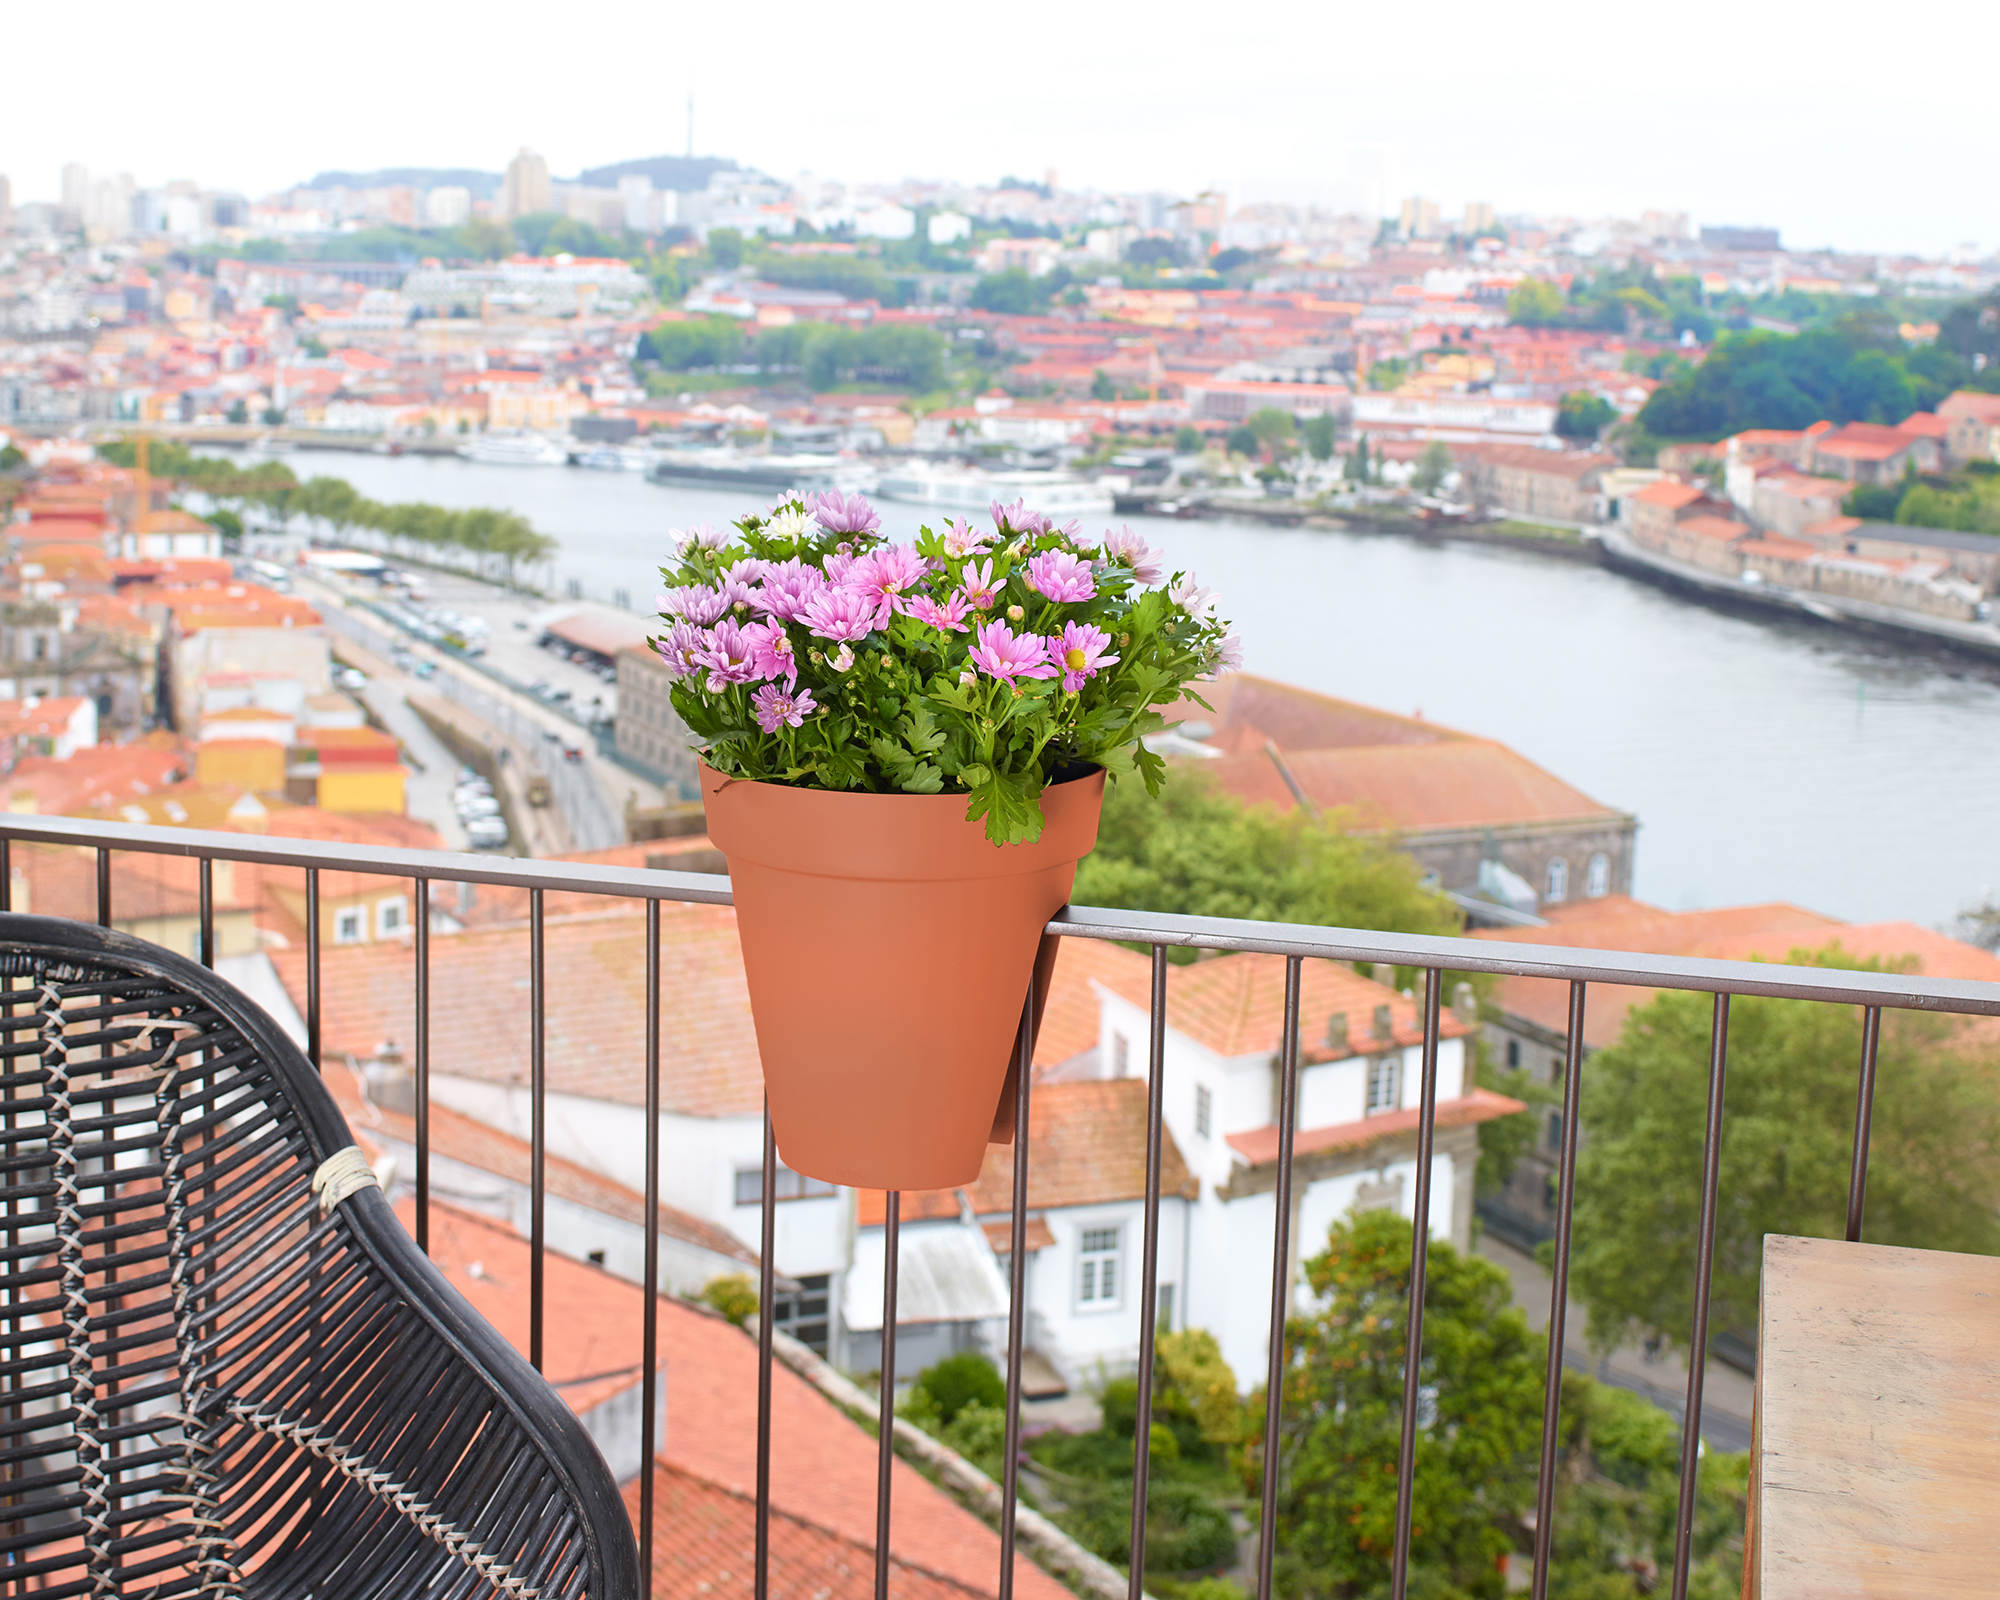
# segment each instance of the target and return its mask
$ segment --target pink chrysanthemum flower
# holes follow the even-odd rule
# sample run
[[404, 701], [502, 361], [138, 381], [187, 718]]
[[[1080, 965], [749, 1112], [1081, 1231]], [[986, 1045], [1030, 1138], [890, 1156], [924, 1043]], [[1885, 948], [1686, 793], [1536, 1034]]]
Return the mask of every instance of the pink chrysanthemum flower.
[[977, 641], [968, 654], [972, 664], [994, 678], [1011, 683], [1018, 679], [1045, 679], [1056, 676], [1058, 667], [1049, 660], [1048, 640], [1028, 632], [1016, 637], [1004, 622], [995, 621], [981, 627], [976, 634]]
[[1215, 600], [1214, 591], [1199, 586], [1190, 574], [1168, 590], [1169, 598], [1192, 618], [1198, 621], [1206, 620], [1213, 611]]
[[753, 604], [770, 616], [786, 621], [799, 620], [807, 600], [828, 586], [826, 578], [818, 569], [795, 559], [779, 564], [767, 564], [759, 588], [751, 594]]
[[726, 586], [733, 583], [748, 588], [762, 580], [768, 564], [760, 559], [752, 557], [739, 560], [722, 574], [722, 581]]
[[1221, 640], [1217, 650], [1215, 665], [1222, 670], [1234, 671], [1242, 668], [1244, 656], [1242, 638], [1236, 631], [1232, 630]]
[[1051, 641], [1049, 655], [1063, 672], [1062, 688], [1071, 693], [1078, 691], [1087, 680], [1103, 668], [1119, 661], [1119, 656], [1107, 653], [1111, 638], [1105, 631], [1091, 625], [1071, 622], [1065, 624], [1061, 637]]
[[885, 604], [896, 605], [927, 572], [928, 564], [911, 546], [887, 545], [863, 557], [850, 568], [844, 580], [847, 585], [874, 593]]
[[829, 490], [806, 496], [804, 503], [807, 511], [823, 530], [836, 534], [876, 533], [880, 526], [880, 514], [858, 493], [843, 496], [839, 490]]
[[843, 546], [834, 552], [827, 555], [824, 562], [824, 577], [828, 583], [838, 585], [846, 582], [852, 572], [864, 558], [855, 556], [847, 547]]
[[664, 597], [663, 613], [680, 618], [697, 626], [705, 627], [722, 620], [736, 605], [749, 603], [751, 593], [742, 583], [726, 583], [719, 585], [689, 585], [670, 590]]
[[731, 536], [728, 532], [718, 531], [704, 521], [686, 530], [670, 530], [669, 535], [682, 555], [686, 555], [697, 550], [712, 550], [721, 549], [729, 543]]
[[961, 576], [962, 591], [971, 607], [976, 610], [990, 609], [996, 601], [1001, 585], [995, 578], [992, 559], [979, 563], [968, 563]]
[[776, 684], [766, 684], [754, 693], [751, 703], [753, 714], [761, 729], [768, 734], [775, 734], [782, 725], [800, 727], [805, 717], [819, 709], [809, 689], [794, 694], [778, 688]]
[[1068, 551], [1052, 550], [1030, 558], [1025, 569], [1028, 586], [1052, 601], [1067, 603], [1089, 600], [1096, 594], [1095, 579], [1088, 564]]
[[792, 642], [782, 622], [773, 621], [768, 623], [751, 625], [742, 631], [752, 639], [752, 657], [757, 677], [761, 679], [784, 678], [788, 685], [797, 682], [797, 662]]
[[678, 679], [698, 672], [702, 669], [701, 655], [708, 649], [710, 641], [704, 632], [684, 621], [677, 622], [656, 643], [656, 648], [668, 672]]
[[1136, 580], [1143, 585], [1157, 584], [1165, 574], [1157, 552], [1153, 551], [1143, 536], [1133, 533], [1128, 524], [1115, 533], [1107, 531], [1102, 548], [1106, 557], [1132, 568]]
[[943, 545], [947, 554], [954, 557], [965, 557], [983, 549], [991, 542], [993, 535], [980, 532], [967, 523], [954, 520], [948, 523], [943, 538]]
[[904, 608], [906, 615], [937, 629], [949, 631], [969, 631], [965, 620], [971, 609], [964, 592], [958, 590], [941, 603], [928, 596], [917, 596], [908, 600]]
[[1034, 536], [1048, 531], [1052, 523], [1046, 515], [1027, 511], [1024, 499], [1018, 499], [1008, 506], [996, 501], [990, 505], [990, 514], [998, 529], [1005, 533]]
[[742, 627], [731, 621], [725, 620], [718, 624], [709, 636], [708, 647], [698, 657], [699, 664], [708, 669], [707, 687], [710, 692], [719, 692], [731, 685], [755, 681], [758, 676], [755, 660], [757, 640], [753, 635], [756, 630]]
[[889, 604], [876, 594], [859, 588], [842, 585], [821, 590], [806, 602], [799, 618], [815, 636], [834, 641], [859, 640], [887, 623], [890, 613]]

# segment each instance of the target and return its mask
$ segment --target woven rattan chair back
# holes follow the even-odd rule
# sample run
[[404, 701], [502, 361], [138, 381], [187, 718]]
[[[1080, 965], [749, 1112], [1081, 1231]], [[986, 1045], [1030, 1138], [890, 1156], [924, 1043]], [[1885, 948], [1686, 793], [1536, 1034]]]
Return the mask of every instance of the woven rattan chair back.
[[254, 1597], [623, 1600], [638, 1594], [637, 1557], [623, 1503], [601, 1457], [568, 1408], [415, 1250], [308, 1061], [264, 1012], [200, 965], [123, 934], [59, 920], [0, 914], [0, 1529], [0, 1596]]

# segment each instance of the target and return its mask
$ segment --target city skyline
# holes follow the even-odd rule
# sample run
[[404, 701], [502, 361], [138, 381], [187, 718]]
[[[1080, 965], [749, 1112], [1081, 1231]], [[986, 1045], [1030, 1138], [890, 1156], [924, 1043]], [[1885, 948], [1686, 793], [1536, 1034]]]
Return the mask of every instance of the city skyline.
[[[17, 202], [57, 197], [65, 163], [137, 174], [145, 184], [186, 177], [255, 195], [296, 186], [323, 169], [416, 165], [499, 170], [522, 144], [540, 150], [558, 177], [595, 164], [686, 149], [687, 94], [695, 93], [695, 147], [790, 179], [802, 166], [858, 184], [920, 178], [975, 184], [1057, 170], [1064, 187], [1298, 199], [1344, 209], [1423, 194], [1453, 215], [1470, 199], [1515, 212], [1591, 217], [1685, 210], [1699, 223], [1774, 225], [1792, 247], [1935, 255], [2000, 241], [2000, 203], [1967, 187], [1952, 163], [1911, 159], [1912, 128], [1949, 151], [1976, 138], [1976, 107], [1927, 94], [1915, 80], [1867, 84], [1869, 114], [1856, 115], [1851, 41], [1786, 33], [1782, 21], [1704, 3], [1676, 14], [1672, 38], [1569, 4], [1538, 14], [1533, 32], [1455, 4], [1442, 7], [1418, 44], [1403, 21], [1278, 4], [1239, 34], [1152, 28], [1031, 3], [1014, 8], [1005, 26], [955, 31], [908, 7], [885, 7], [873, 29], [829, 44], [815, 14], [781, 3], [749, 55], [716, 18], [695, 15], [666, 35], [637, 7], [611, 5], [591, 32], [536, 41], [536, 94], [480, 92], [520, 81], [521, 36], [466, 38], [440, 18], [411, 17], [386, 55], [377, 39], [313, 31], [309, 56], [261, 13], [229, 4], [199, 40], [163, 46], [168, 73], [251, 85], [319, 114], [277, 121], [245, 140], [242, 117], [158, 119], [161, 55], [99, 61], [102, 110], [84, 122], [65, 109], [59, 73], [25, 83], [1, 165]], [[24, 18], [11, 33], [24, 58], [60, 59], [62, 28], [48, 15]], [[1964, 3], [1933, 14], [1940, 40], [1969, 32], [1984, 20]], [[1389, 151], [1388, 171], [1356, 173], [1356, 147]], [[671, 48], [606, 51], [604, 40], [622, 35]], [[910, 172], [914, 120], [926, 171]]]

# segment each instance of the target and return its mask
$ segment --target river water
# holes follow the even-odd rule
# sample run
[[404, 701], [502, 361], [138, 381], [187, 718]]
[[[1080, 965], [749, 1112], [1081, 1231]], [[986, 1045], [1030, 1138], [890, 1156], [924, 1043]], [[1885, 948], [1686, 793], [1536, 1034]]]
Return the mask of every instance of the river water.
[[[1246, 669], [1503, 741], [1595, 798], [1640, 817], [1635, 894], [1675, 910], [1782, 899], [1857, 922], [1903, 919], [1948, 928], [1960, 910], [2000, 888], [2000, 675], [1806, 623], [1720, 614], [1603, 569], [1480, 545], [1423, 546], [1396, 536], [1275, 528], [1223, 520], [1163, 521], [1131, 521], [1219, 593], [1245, 639]], [[312, 453], [289, 457], [296, 471], [343, 476], [370, 498], [512, 508], [561, 541], [554, 577], [606, 602], [619, 590], [648, 612], [672, 528], [706, 520], [720, 526], [758, 504], [756, 494], [650, 484], [637, 474], [481, 465], [453, 459]], [[885, 527], [900, 538], [915, 532], [916, 509], [883, 504]]]

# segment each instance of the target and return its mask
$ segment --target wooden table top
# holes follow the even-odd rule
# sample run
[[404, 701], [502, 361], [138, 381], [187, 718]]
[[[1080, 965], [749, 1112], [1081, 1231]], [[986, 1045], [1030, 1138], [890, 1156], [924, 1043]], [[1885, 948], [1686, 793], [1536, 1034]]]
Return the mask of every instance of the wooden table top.
[[1852, 1596], [1933, 1600], [2000, 1595], [2000, 1259], [1768, 1234], [1763, 1262], [1752, 1496], [1753, 1527], [1745, 1593], [1761, 1600], [1841, 1600]]

